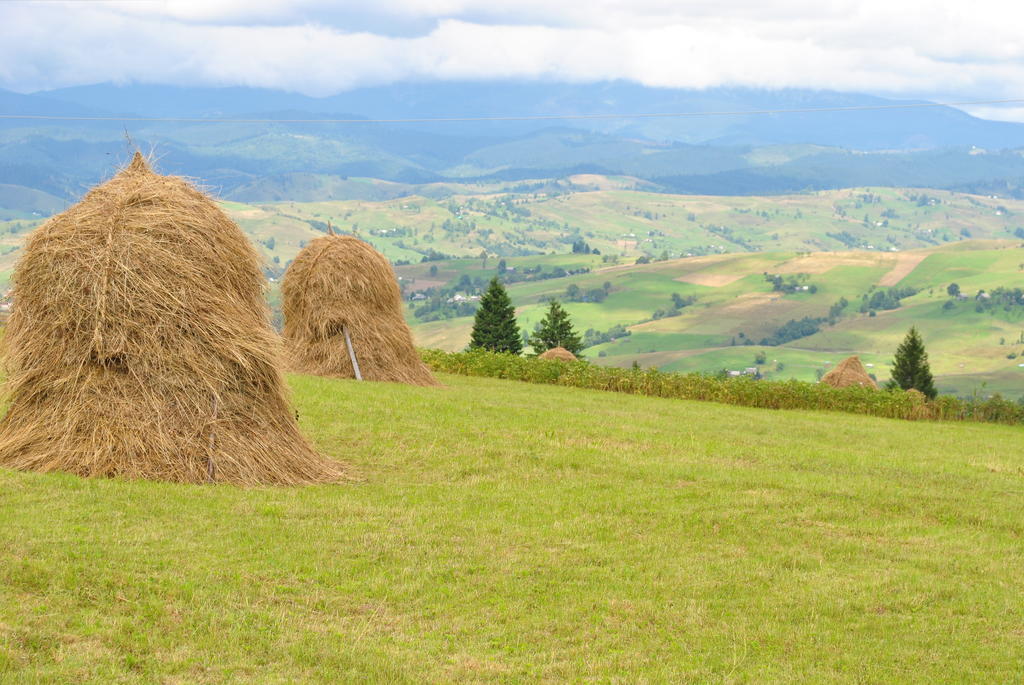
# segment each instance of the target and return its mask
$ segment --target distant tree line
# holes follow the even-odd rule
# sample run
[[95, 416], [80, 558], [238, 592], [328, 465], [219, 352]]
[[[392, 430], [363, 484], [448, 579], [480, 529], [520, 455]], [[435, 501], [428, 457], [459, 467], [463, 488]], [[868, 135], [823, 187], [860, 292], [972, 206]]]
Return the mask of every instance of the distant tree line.
[[774, 334], [761, 340], [760, 344], [766, 346], [778, 346], [794, 340], [813, 335], [820, 331], [821, 324], [829, 320], [825, 317], [805, 317], [798, 320], [790, 320], [777, 329]]
[[437, 251], [430, 247], [423, 255], [421, 259], [421, 263], [437, 261], [443, 261], [456, 259], [455, 255], [450, 255]]
[[[1012, 312], [1017, 309], [1024, 308], [1024, 289], [1018, 287], [1012, 288], [999, 286], [989, 291], [983, 289], [978, 291], [974, 298], [974, 308], [976, 312], [993, 312], [1000, 308], [1006, 312]], [[947, 292], [953, 299], [949, 300], [943, 305], [944, 309], [949, 310], [955, 308], [955, 300], [969, 299], [962, 294], [958, 284], [952, 282], [947, 288]]]
[[581, 238], [572, 243], [572, 254], [589, 254], [600, 255], [600, 250], [593, 248]]
[[679, 294], [674, 292], [670, 297], [672, 304], [670, 307], [657, 309], [652, 314], [651, 320], [656, 320], [678, 316], [682, 313], [682, 309], [693, 304], [697, 301], [697, 297], [692, 295], [684, 297]]
[[574, 269], [567, 269], [560, 267], [555, 267], [549, 271], [545, 272], [540, 264], [533, 267], [522, 267], [512, 271], [506, 268], [503, 259], [498, 263], [498, 272], [502, 277], [503, 282], [510, 284], [520, 282], [539, 281], [589, 273], [590, 267], [581, 267]]
[[[771, 284], [773, 292], [780, 292], [790, 294], [802, 290], [809, 278], [807, 274], [801, 273], [785, 277], [779, 274], [770, 274], [764, 272], [765, 280]], [[807, 292], [814, 294], [818, 289], [816, 285], [811, 284], [807, 286]]]
[[605, 331], [598, 331], [592, 328], [587, 329], [582, 336], [583, 348], [591, 347], [616, 340], [620, 338], [631, 336], [631, 331], [627, 329], [624, 325], [620, 324]]
[[[791, 319], [776, 330], [773, 334], [762, 339], [760, 344], [766, 346], [776, 346], [815, 334], [820, 331], [823, 324], [835, 325], [850, 302], [844, 297], [842, 297], [831, 306], [827, 317], [804, 317], [798, 320]], [[747, 344], [753, 344], [748, 337]]]
[[838, 232], [826, 232], [827, 236], [836, 240], [846, 246], [852, 248], [858, 247], [863, 242], [858, 238], [847, 231], [842, 231]]
[[602, 287], [584, 290], [574, 283], [569, 285], [565, 292], [565, 300], [571, 302], [584, 302], [599, 303], [604, 301], [607, 297], [611, 290], [611, 282], [605, 282]]
[[874, 311], [894, 310], [900, 307], [901, 301], [903, 299], [917, 294], [918, 290], [911, 287], [905, 287], [901, 288], [895, 287], [893, 288], [877, 290], [869, 294], [865, 293], [862, 297], [862, 302], [860, 308], [860, 313], [870, 313]]
[[413, 316], [421, 322], [430, 322], [474, 315], [479, 305], [475, 302], [448, 302], [446, 297], [435, 295], [425, 300], [413, 310]]
[[[428, 298], [417, 305], [414, 305], [412, 313], [415, 318], [423, 322], [435, 321], [473, 315], [477, 308], [477, 303], [465, 301], [448, 302], [458, 294], [471, 295], [480, 293], [484, 285], [483, 279], [479, 276], [471, 278], [468, 274], [463, 274], [453, 287], [431, 288], [421, 292]], [[432, 264], [432, 274], [437, 274]]]

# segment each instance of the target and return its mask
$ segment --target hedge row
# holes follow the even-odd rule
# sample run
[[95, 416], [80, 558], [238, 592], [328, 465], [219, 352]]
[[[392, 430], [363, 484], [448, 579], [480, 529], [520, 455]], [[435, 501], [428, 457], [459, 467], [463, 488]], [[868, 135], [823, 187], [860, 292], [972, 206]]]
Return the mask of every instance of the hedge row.
[[654, 369], [627, 369], [599, 366], [582, 361], [572, 362], [539, 359], [477, 350], [455, 353], [424, 349], [422, 356], [425, 362], [436, 371], [469, 376], [481, 376], [660, 397], [708, 401], [762, 408], [828, 410], [910, 420], [965, 420], [1024, 425], [1024, 406], [997, 396], [983, 400], [962, 399], [946, 394], [930, 402], [915, 393], [854, 387], [839, 389], [823, 384], [792, 380], [778, 381], [756, 380], [751, 377], [720, 377], [695, 373], [687, 374], [664, 372]]

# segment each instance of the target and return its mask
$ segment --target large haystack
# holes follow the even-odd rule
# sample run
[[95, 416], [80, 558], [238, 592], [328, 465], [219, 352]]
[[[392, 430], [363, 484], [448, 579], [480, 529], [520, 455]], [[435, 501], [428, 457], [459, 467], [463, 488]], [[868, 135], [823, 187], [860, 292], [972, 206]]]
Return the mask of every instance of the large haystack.
[[34, 471], [64, 471], [86, 476], [116, 476], [194, 483], [213, 481], [246, 485], [311, 483], [340, 480], [342, 467], [317, 455], [300, 433], [279, 368], [280, 344], [269, 324], [258, 257], [239, 228], [204, 195], [181, 179], [156, 175], [138, 153], [129, 167], [32, 233], [13, 275], [14, 308], [5, 337], [9, 411], [0, 425], [0, 466]]
[[367, 380], [390, 381], [426, 386], [438, 384], [430, 371], [421, 360], [413, 344], [412, 335], [402, 315], [401, 293], [391, 267], [386, 258], [362, 240], [346, 235], [326, 235], [311, 241], [296, 257], [286, 272], [283, 283], [284, 335], [291, 366], [297, 372], [351, 378], [355, 375], [345, 335], [346, 329], [362, 378]]
[[577, 357], [570, 351], [562, 347], [557, 347], [546, 350], [537, 357], [542, 360], [576, 361]]
[[877, 389], [877, 384], [868, 374], [858, 356], [854, 355], [840, 362], [837, 366], [822, 377], [821, 382], [825, 383], [837, 388], [852, 386], [859, 386]]

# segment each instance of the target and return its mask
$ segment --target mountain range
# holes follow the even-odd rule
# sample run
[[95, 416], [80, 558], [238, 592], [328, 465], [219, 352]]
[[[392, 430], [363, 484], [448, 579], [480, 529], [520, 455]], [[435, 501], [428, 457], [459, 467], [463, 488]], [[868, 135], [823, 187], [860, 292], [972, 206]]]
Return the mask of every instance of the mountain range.
[[[308, 200], [347, 196], [354, 190], [346, 178], [368, 177], [410, 185], [441, 182], [516, 181], [592, 173], [637, 177], [654, 190], [709, 194], [765, 194], [868, 185], [922, 186], [1017, 196], [1024, 192], [1024, 124], [982, 120], [950, 106], [893, 108], [911, 103], [858, 94], [800, 90], [711, 89], [702, 91], [651, 88], [624, 82], [581, 84], [525, 82], [430, 82], [364, 88], [324, 98], [253, 88], [189, 88], [159, 85], [94, 85], [27, 94], [0, 91], [0, 115], [56, 118], [0, 118], [0, 182], [5, 210], [20, 210], [47, 205], [40, 193], [59, 201], [70, 201], [125, 162], [135, 147], [154, 154], [162, 171], [197, 177], [224, 197], [255, 201], [285, 198]], [[368, 120], [489, 118], [484, 121], [429, 121], [374, 123]], [[237, 119], [292, 120], [287, 123], [244, 122]], [[353, 123], [323, 123], [316, 119], [348, 119]], [[185, 121], [143, 121], [139, 118], [190, 119]], [[686, 116], [635, 116], [672, 113]], [[546, 118], [585, 115], [592, 118]]]

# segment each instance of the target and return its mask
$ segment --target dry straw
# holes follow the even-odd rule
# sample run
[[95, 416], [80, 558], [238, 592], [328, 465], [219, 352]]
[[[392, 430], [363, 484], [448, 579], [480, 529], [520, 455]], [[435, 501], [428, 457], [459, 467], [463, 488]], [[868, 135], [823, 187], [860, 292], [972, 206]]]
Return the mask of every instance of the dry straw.
[[852, 386], [861, 386], [877, 389], [877, 384], [868, 374], [859, 357], [855, 355], [844, 360], [821, 378], [821, 382], [837, 388]]
[[545, 360], [576, 361], [577, 357], [573, 353], [561, 346], [549, 349], [539, 355], [538, 359]]
[[23, 470], [70, 472], [84, 476], [115, 476], [193, 483], [214, 481], [244, 485], [316, 483], [341, 480], [345, 474], [340, 464], [319, 457], [300, 433], [279, 368], [280, 342], [270, 327], [257, 255], [239, 228], [210, 199], [181, 179], [156, 175], [138, 153], [129, 166], [110, 181], [90, 191], [82, 201], [33, 232], [12, 277], [15, 306], [4, 339], [9, 410], [0, 427], [0, 465]]
[[907, 396], [911, 402], [911, 406], [910, 417], [915, 420], [930, 419], [937, 418], [937, 413], [934, 406], [922, 392], [914, 388], [910, 388], [905, 391]]
[[424, 386], [438, 385], [432, 374], [421, 360], [414, 346], [411, 333], [402, 315], [401, 293], [388, 260], [368, 244], [352, 236], [331, 234], [312, 240], [296, 257], [286, 272], [283, 283], [284, 334], [291, 366], [295, 371], [325, 376], [356, 377], [345, 337], [347, 331], [358, 368], [365, 380], [391, 381]]

